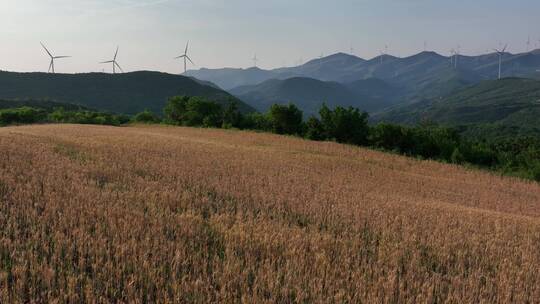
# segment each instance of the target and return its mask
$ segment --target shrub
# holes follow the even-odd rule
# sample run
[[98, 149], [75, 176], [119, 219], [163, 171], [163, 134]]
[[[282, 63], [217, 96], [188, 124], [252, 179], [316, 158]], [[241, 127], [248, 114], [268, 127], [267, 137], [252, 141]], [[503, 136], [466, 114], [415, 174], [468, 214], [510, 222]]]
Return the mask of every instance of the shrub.
[[321, 120], [325, 131], [326, 137], [335, 139], [337, 142], [361, 145], [367, 144], [367, 140], [369, 133], [369, 129], [367, 120], [368, 118], [368, 114], [364, 112], [361, 113], [358, 109], [352, 107], [346, 108], [338, 106], [334, 110], [330, 110], [324, 103], [320, 111]]
[[238, 109], [238, 105], [236, 101], [232, 100], [231, 100], [227, 106], [223, 114], [222, 125], [223, 128], [240, 128], [242, 125], [242, 121], [243, 117], [239, 110]]
[[134, 122], [145, 123], [158, 123], [160, 122], [160, 118], [152, 112], [148, 110], [146, 110], [144, 111], [139, 113], [134, 116], [133, 119]]
[[164, 110], [165, 117], [167, 122], [178, 125], [193, 126], [220, 127], [223, 122], [223, 116], [222, 107], [218, 104], [200, 97], [194, 97], [179, 96], [170, 98]]
[[272, 131], [278, 134], [301, 134], [302, 128], [302, 119], [303, 115], [302, 111], [297, 108], [294, 104], [286, 105], [288, 106], [275, 104], [271, 106], [271, 107], [268, 113], [268, 116]]
[[0, 125], [21, 124], [27, 124], [39, 122], [44, 121], [46, 117], [46, 113], [44, 110], [27, 107], [23, 107], [19, 108], [9, 109], [0, 110]]
[[248, 129], [258, 130], [265, 131], [270, 131], [272, 130], [272, 126], [268, 116], [257, 112], [253, 112], [255, 113], [250, 113], [244, 117], [242, 125], [243, 128]]
[[307, 121], [305, 125], [305, 137], [311, 140], [327, 140], [323, 124], [322, 123], [319, 119], [313, 116], [311, 116]]
[[370, 144], [375, 147], [395, 151], [406, 154], [411, 154], [413, 147], [413, 133], [409, 128], [397, 125], [381, 123], [371, 129], [369, 139]]

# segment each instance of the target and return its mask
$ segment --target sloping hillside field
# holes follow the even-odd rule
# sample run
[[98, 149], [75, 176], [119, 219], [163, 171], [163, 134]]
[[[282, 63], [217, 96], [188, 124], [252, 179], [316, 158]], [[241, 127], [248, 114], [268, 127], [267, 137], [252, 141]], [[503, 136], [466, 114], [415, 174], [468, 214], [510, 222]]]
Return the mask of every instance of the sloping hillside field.
[[331, 143], [312, 142], [294, 138], [248, 132], [168, 127], [109, 127], [61, 125], [0, 128], [0, 302], [79, 302], [262, 303], [444, 303], [533, 303], [540, 299], [540, 185], [449, 165], [417, 160]]

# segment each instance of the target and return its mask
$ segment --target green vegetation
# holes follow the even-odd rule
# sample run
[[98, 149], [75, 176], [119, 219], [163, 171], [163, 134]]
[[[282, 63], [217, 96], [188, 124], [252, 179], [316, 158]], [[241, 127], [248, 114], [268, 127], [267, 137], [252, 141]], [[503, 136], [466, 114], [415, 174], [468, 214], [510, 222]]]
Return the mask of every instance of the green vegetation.
[[473, 138], [497, 138], [501, 139], [512, 136], [540, 135], [540, 127], [537, 120], [540, 115], [540, 81], [528, 79], [512, 78], [508, 78], [500, 80], [483, 82], [477, 85], [466, 88], [445, 98], [434, 100], [429, 100], [402, 106], [373, 116], [373, 122], [387, 122], [392, 123], [414, 125], [424, 121], [432, 121], [442, 125], [456, 128], [465, 136]]
[[157, 115], [152, 112], [148, 110], [143, 111], [135, 115], [132, 119], [133, 122], [142, 123], [157, 123], [161, 122], [161, 120]]
[[165, 122], [171, 124], [189, 126], [220, 127], [223, 125], [225, 114], [221, 105], [215, 102], [207, 100], [201, 97], [176, 96], [170, 99], [165, 108], [164, 107]]
[[319, 117], [312, 116], [307, 121], [303, 121], [303, 112], [293, 104], [271, 106], [268, 112], [243, 114], [239, 109], [235, 100], [231, 99], [226, 106], [200, 97], [177, 96], [170, 99], [163, 110], [164, 116], [163, 121], [150, 111], [143, 111], [132, 117], [88, 110], [68, 111], [62, 108], [52, 110], [27, 107], [0, 110], [0, 125], [39, 123], [49, 122], [112, 125], [119, 125], [130, 122], [159, 123], [197, 127], [249, 129], [304, 137], [311, 140], [330, 141], [369, 147], [415, 157], [471, 166], [493, 170], [506, 174], [540, 181], [540, 138], [532, 136], [499, 136], [475, 138], [462, 134], [463, 130], [430, 123], [426, 123], [410, 126], [382, 123], [372, 126], [368, 126], [368, 114], [352, 107], [336, 107], [332, 109], [323, 104], [319, 111]]
[[61, 123], [89, 124], [104, 125], [109, 125], [118, 126], [126, 123], [130, 121], [129, 116], [123, 115], [117, 115], [109, 113], [102, 112], [88, 111], [66, 111], [62, 108], [56, 110], [48, 115], [48, 122]]
[[342, 106], [343, 107], [353, 106], [369, 112], [379, 110], [394, 104], [392, 101], [395, 100], [397, 89], [381, 80], [373, 79], [356, 81], [349, 84], [344, 84], [336, 82], [329, 82], [309, 78], [296, 77], [283, 80], [272, 79], [256, 85], [239, 87], [232, 90], [230, 92], [256, 109], [260, 111], [268, 111], [273, 104], [279, 104], [286, 105], [291, 101], [308, 116], [317, 114], [323, 102], [332, 107]]
[[[160, 115], [168, 98], [180, 95], [201, 96], [214, 101], [224, 106], [231, 99], [235, 99], [240, 110], [244, 112], [254, 111], [251, 107], [236, 99], [228, 93], [218, 88], [199, 82], [187, 77], [163, 73], [146, 71], [117, 74], [113, 75], [101, 73], [67, 74], [22, 73], [0, 71], [0, 99], [50, 99], [58, 102], [78, 104], [88, 108], [97, 109], [103, 111], [133, 115], [145, 110], [149, 110]], [[23, 106], [19, 105], [10, 108]]]
[[[170, 99], [165, 109], [166, 122], [178, 125], [210, 127], [230, 126], [243, 129], [251, 129], [275, 133], [301, 136], [313, 140], [327, 140], [379, 149], [413, 157], [436, 160], [451, 163], [469, 165], [498, 171], [502, 173], [540, 181], [540, 140], [532, 137], [516, 137], [501, 139], [472, 140], [461, 135], [458, 129], [450, 128], [431, 123], [426, 123], [411, 127], [385, 123], [381, 123], [371, 127], [368, 124], [368, 114], [352, 107], [347, 108], [339, 107], [332, 109], [323, 104], [319, 112], [320, 119], [314, 116], [305, 121], [301, 120], [303, 113], [294, 104], [284, 105], [273, 105], [267, 113], [252, 113], [244, 115], [231, 106], [224, 111], [219, 104], [197, 97], [176, 97]], [[234, 117], [234, 121], [226, 122], [226, 117]]]
[[288, 106], [275, 104], [270, 107], [268, 115], [269, 122], [270, 122], [272, 132], [279, 134], [302, 134], [302, 119], [303, 113], [293, 104], [289, 104]]
[[14, 125], [19, 124], [50, 123], [66, 123], [85, 124], [108, 125], [112, 125], [117, 126], [129, 122], [129, 117], [124, 115], [117, 115], [109, 113], [86, 110], [72, 111], [67, 111], [63, 108], [58, 108], [53, 110], [49, 110], [29, 107], [22, 107], [20, 108], [13, 108], [0, 110], [0, 126]]
[[0, 126], [14, 124], [30, 124], [39, 122], [44, 121], [47, 115], [45, 111], [43, 110], [27, 107], [20, 107], [22, 108], [6, 109], [0, 110]]

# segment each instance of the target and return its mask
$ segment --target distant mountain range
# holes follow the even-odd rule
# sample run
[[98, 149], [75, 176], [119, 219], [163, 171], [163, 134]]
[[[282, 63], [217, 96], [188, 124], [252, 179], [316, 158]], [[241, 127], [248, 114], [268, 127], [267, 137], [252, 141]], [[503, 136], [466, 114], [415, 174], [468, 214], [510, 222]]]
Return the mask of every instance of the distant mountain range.
[[[258, 68], [238, 69], [227, 68], [223, 69], [204, 69], [188, 71], [186, 75], [214, 83], [223, 89], [230, 90], [240, 86], [255, 85], [271, 79], [286, 79], [296, 77], [311, 78], [324, 81], [332, 81], [342, 83], [348, 83], [358, 80], [372, 78], [378, 78], [391, 84], [415, 91], [424, 87], [430, 82], [453, 81], [470, 83], [483, 80], [494, 79], [498, 76], [498, 54], [494, 53], [477, 56], [468, 56], [460, 55], [453, 59], [433, 52], [424, 52], [405, 58], [400, 58], [388, 55], [384, 55], [368, 60], [363, 59], [352, 55], [341, 53], [318, 59], [312, 60], [300, 66], [267, 70], [263, 70]], [[504, 53], [503, 58], [503, 77], [529, 77], [535, 74], [540, 67], [540, 49], [526, 53], [516, 54]], [[457, 58], [457, 69], [450, 63]], [[449, 77], [449, 72], [454, 70], [453, 76]]]
[[76, 104], [95, 109], [127, 114], [134, 114], [146, 109], [161, 114], [168, 98], [177, 95], [203, 96], [219, 103], [224, 104], [236, 99], [242, 111], [252, 111], [254, 109], [228, 93], [208, 83], [182, 76], [162, 73], [145, 71], [121, 74], [88, 73], [84, 74], [17, 73], [0, 71], [0, 99], [47, 99], [57, 102]]
[[311, 78], [295, 77], [283, 80], [274, 79], [265, 81], [257, 85], [251, 85], [243, 86], [230, 90], [231, 93], [255, 108], [260, 111], [267, 111], [271, 105], [277, 103], [282, 104], [293, 103], [303, 110], [306, 117], [317, 114], [322, 104], [325, 103], [330, 107], [341, 106], [353, 106], [361, 109], [365, 111], [376, 111], [393, 105], [392, 100], [395, 100], [398, 89], [381, 80], [375, 79], [358, 80], [354, 82], [346, 84], [318, 80]]
[[511, 129], [517, 133], [526, 133], [540, 135], [540, 80], [517, 78], [507, 78], [500, 80], [483, 81], [478, 84], [469, 87], [443, 98], [427, 99], [416, 103], [405, 105], [400, 105], [372, 116], [372, 122], [387, 122], [413, 125], [425, 120], [456, 127], [489, 124], [493, 127]]
[[[400, 58], [388, 55], [384, 55], [368, 60], [342, 53], [335, 54], [327, 57], [312, 60], [300, 66], [267, 70], [257, 68], [243, 69], [204, 69], [188, 71], [186, 75], [205, 81], [209, 81], [227, 90], [257, 109], [264, 110], [272, 103], [296, 102], [305, 113], [310, 113], [323, 101], [336, 105], [351, 105], [370, 112], [376, 112], [386, 107], [398, 104], [409, 104], [428, 99], [441, 98], [482, 81], [497, 79], [499, 56], [495, 53], [477, 56], [465, 56], [461, 55], [450, 58], [433, 52], [423, 52], [406, 58]], [[540, 49], [527, 53], [516, 54], [504, 53], [502, 59], [502, 77], [526, 77], [531, 78], [540, 77]], [[371, 81], [373, 85], [368, 85], [365, 81]]]

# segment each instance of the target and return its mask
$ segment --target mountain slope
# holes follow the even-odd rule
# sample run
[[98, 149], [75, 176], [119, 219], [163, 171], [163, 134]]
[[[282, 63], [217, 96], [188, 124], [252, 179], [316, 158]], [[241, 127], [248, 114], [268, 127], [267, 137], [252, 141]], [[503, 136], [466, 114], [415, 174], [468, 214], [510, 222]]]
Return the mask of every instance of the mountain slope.
[[4, 109], [25, 107], [29, 107], [47, 110], [53, 110], [57, 108], [62, 108], [67, 111], [89, 110], [88, 108], [78, 105], [67, 103], [61, 103], [52, 101], [44, 100], [35, 100], [29, 99], [27, 100], [0, 100], [0, 109]]
[[495, 124], [502, 126], [508, 126], [535, 131], [540, 127], [538, 123], [540, 115], [540, 81], [530, 79], [514, 78], [507, 78], [501, 80], [485, 81], [460, 91], [445, 98], [427, 100], [406, 106], [398, 106], [392, 109], [374, 116], [372, 120], [408, 124], [414, 124], [424, 120], [428, 120], [447, 125], [455, 126], [462, 125]]
[[389, 95], [377, 96], [369, 96], [363, 93], [369, 85], [379, 85], [379, 90], [383, 90], [391, 86], [385, 85], [383, 81], [374, 80], [352, 83], [347, 86], [336, 82], [327, 82], [309, 78], [303, 78], [297, 77], [284, 80], [273, 79], [254, 86], [245, 86], [232, 89], [231, 93], [255, 108], [261, 111], [266, 111], [273, 103], [285, 104], [290, 102], [296, 104], [307, 115], [312, 115], [317, 114], [322, 104], [325, 103], [330, 107], [341, 106], [354, 106], [366, 111], [384, 108], [392, 103], [383, 98]]
[[[147, 109], [160, 114], [169, 97], [178, 95], [203, 96], [220, 103], [224, 103], [231, 99], [235, 99], [232, 95], [217, 88], [202, 84], [187, 77], [155, 72], [149, 72], [145, 71], [113, 75], [100, 73], [78, 74], [15, 73], [11, 72], [0, 72], [0, 98], [9, 99], [33, 99], [48, 99], [57, 101], [77, 104], [96, 109], [128, 114], [133, 114]], [[251, 111], [251, 107], [238, 100], [240, 110]]]
[[[498, 54], [488, 54], [476, 56], [468, 56], [460, 55], [455, 58], [446, 57], [434, 52], [422, 52], [415, 55], [403, 58], [386, 55], [367, 60], [351, 55], [340, 53], [310, 61], [300, 66], [275, 69], [271, 70], [251, 69], [206, 69], [195, 71], [188, 71], [187, 75], [203, 80], [211, 81], [228, 91], [238, 86], [253, 85], [272, 79], [285, 79], [298, 77], [309, 78], [325, 81], [331, 81], [348, 84], [355, 81], [373, 78], [381, 79], [394, 86], [402, 88], [402, 95], [401, 102], [408, 103], [427, 98], [443, 97], [456, 91], [484, 80], [496, 79], [498, 75]], [[534, 77], [540, 69], [540, 49], [526, 53], [516, 54], [503, 54], [502, 71], [503, 77]], [[454, 65], [457, 58], [457, 67]]]

